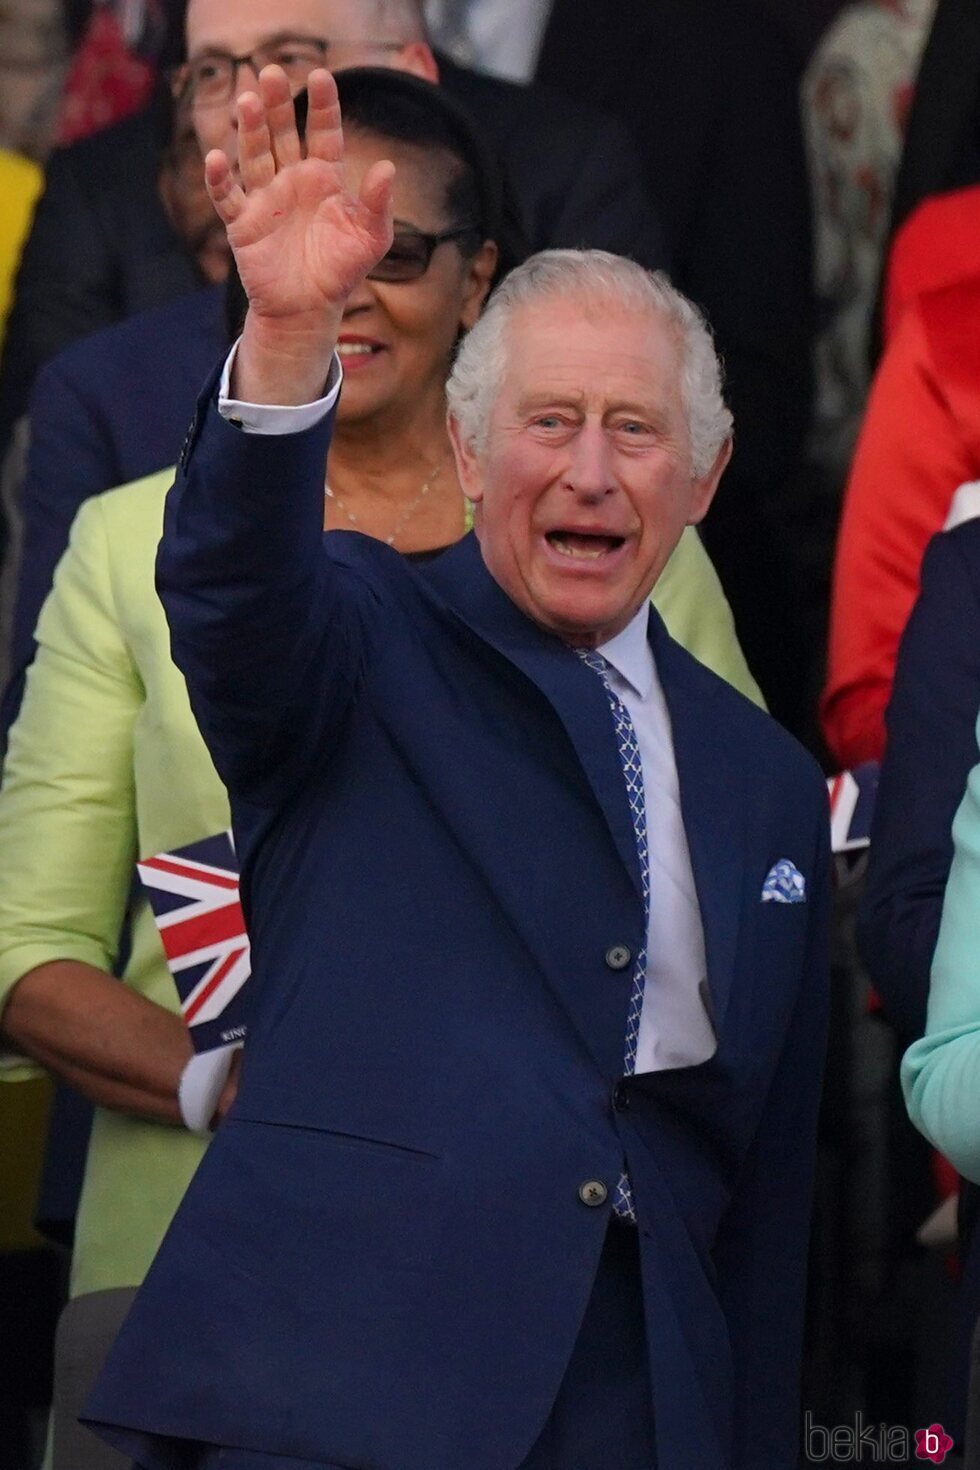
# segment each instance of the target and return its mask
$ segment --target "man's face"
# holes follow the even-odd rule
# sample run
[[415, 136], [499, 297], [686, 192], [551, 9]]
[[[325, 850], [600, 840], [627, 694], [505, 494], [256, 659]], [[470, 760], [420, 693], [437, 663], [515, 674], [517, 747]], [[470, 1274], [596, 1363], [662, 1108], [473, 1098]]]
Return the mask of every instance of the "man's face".
[[[325, 41], [331, 44], [315, 63], [336, 70], [361, 65], [387, 66], [415, 73], [435, 82], [439, 77], [430, 49], [421, 42], [409, 42], [394, 49], [382, 49], [377, 43], [401, 42], [394, 26], [379, 16], [379, 6], [366, 0], [189, 0], [186, 21], [187, 60], [192, 64], [213, 55], [238, 56], [283, 45], [284, 58], [290, 41]], [[237, 122], [234, 108], [238, 94], [256, 87], [256, 75], [246, 64], [238, 70], [233, 94], [221, 103], [192, 104], [191, 115], [202, 153], [221, 148], [234, 166], [237, 159]], [[303, 77], [295, 76], [296, 91], [304, 85]]]
[[555, 298], [516, 310], [507, 329], [508, 367], [491, 414], [487, 451], [477, 456], [461, 444], [454, 424], [452, 429], [464, 492], [477, 503], [476, 528], [487, 568], [519, 608], [541, 626], [578, 646], [598, 646], [624, 628], [648, 596], [686, 525], [698, 522], [707, 510], [730, 451], [726, 444], [709, 473], [697, 480], [692, 476], [687, 418], [680, 392], [680, 351], [675, 329], [657, 313], [633, 313], [617, 302]]

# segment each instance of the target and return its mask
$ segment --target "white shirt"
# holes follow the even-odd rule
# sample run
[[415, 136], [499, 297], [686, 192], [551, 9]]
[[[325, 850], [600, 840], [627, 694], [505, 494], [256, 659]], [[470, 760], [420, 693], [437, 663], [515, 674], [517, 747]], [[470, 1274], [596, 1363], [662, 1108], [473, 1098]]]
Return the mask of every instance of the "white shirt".
[[[425, 0], [424, 13], [432, 41], [455, 59], [483, 71], [518, 82], [527, 83], [533, 78], [553, 0]], [[453, 44], [456, 19], [463, 27], [465, 37], [462, 49]]]
[[[649, 609], [645, 604], [622, 632], [596, 650], [607, 660], [609, 684], [627, 708], [636, 733], [642, 765], [650, 872], [650, 903], [645, 990], [638, 1039], [636, 1073], [700, 1064], [714, 1053], [717, 1041], [709, 1015], [704, 935], [680, 804], [679, 784], [669, 714], [648, 638]], [[339, 360], [335, 356], [324, 399], [301, 407], [257, 406], [228, 398], [231, 370], [237, 345], [228, 354], [219, 389], [219, 413], [251, 433], [284, 434], [308, 429], [335, 405], [343, 377]]]

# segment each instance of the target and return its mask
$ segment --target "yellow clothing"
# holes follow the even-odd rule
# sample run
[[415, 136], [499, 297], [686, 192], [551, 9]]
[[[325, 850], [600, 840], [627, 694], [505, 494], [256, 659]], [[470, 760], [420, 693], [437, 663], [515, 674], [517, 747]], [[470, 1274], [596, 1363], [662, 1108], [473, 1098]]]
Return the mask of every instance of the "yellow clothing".
[[2, 348], [5, 323], [13, 300], [13, 288], [22, 248], [32, 220], [34, 206], [43, 186], [43, 174], [38, 165], [19, 155], [0, 149], [0, 348]]

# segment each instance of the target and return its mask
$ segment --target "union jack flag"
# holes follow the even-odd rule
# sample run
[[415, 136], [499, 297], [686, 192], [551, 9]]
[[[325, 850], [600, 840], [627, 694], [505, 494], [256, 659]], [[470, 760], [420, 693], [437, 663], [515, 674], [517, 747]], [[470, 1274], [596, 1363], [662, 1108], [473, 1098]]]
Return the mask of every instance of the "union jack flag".
[[879, 767], [878, 762], [866, 762], [852, 770], [843, 772], [829, 779], [827, 783], [831, 810], [831, 845], [834, 855], [852, 852], [868, 847], [870, 843], [870, 829], [878, 783]]
[[239, 898], [238, 866], [230, 834], [226, 832], [140, 861], [136, 866], [155, 918], [169, 966], [180, 997], [182, 1012], [197, 1052], [204, 1052], [245, 1038], [245, 1009], [250, 968], [250, 948]]

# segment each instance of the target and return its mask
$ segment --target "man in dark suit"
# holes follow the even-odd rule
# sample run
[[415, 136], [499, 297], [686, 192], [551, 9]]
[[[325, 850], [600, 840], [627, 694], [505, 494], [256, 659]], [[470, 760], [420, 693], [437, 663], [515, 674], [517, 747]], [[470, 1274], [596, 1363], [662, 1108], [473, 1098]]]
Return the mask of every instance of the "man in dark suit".
[[308, 158], [300, 158], [285, 75], [271, 67], [239, 102], [242, 185], [221, 152], [208, 156], [209, 182], [251, 302], [240, 344], [203, 395], [167, 514], [157, 577], [196, 714], [232, 800], [253, 953], [254, 1005], [239, 1100], [210, 1147], [86, 1411], [104, 1435], [147, 1467], [433, 1470], [688, 1470], [790, 1470], [796, 1464], [803, 1267], [826, 1007], [827, 809], [821, 774], [791, 739], [671, 643], [646, 599], [683, 527], [703, 516], [729, 456], [731, 425], [709, 336], [692, 306], [661, 279], [604, 252], [545, 252], [511, 275], [462, 347], [450, 385], [450, 425], [461, 483], [476, 509], [476, 534], [422, 568], [357, 533], [322, 536], [322, 468], [339, 381], [333, 350], [348, 294], [390, 243], [391, 165], [375, 164], [356, 199], [345, 192], [336, 90], [326, 71], [309, 77]]
[[813, 314], [810, 205], [796, 66], [772, 19], [752, 0], [621, 0], [600, 10], [592, 0], [427, 0], [435, 41], [452, 41], [476, 65], [505, 66], [509, 75], [533, 80], [608, 111], [626, 126], [641, 156], [643, 181], [664, 225], [675, 283], [707, 311], [725, 364], [727, 391], [739, 428], [731, 469], [703, 530], [735, 615], [741, 641], [774, 715], [796, 731], [807, 722], [809, 690], [800, 619], [809, 612], [799, 600], [802, 583], [793, 566], [808, 557], [792, 502], [810, 413]]

